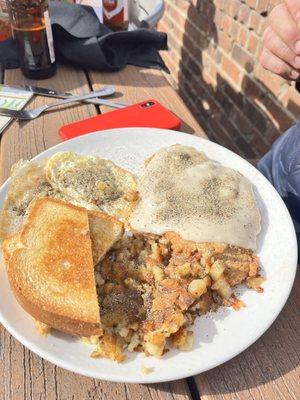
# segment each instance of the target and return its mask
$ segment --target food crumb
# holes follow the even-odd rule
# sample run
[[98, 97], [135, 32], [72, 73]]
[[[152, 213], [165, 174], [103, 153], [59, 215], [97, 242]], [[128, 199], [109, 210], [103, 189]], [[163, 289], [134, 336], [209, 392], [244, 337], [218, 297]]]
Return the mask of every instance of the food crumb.
[[35, 326], [39, 334], [43, 336], [47, 336], [50, 333], [51, 327], [33, 318]]
[[149, 373], [153, 372], [153, 368], [150, 368], [143, 366], [141, 368], [141, 374], [145, 376], [146, 375], [151, 374]]
[[237, 299], [235, 295], [232, 295], [231, 300], [231, 305], [235, 311], [239, 311], [242, 308], [246, 307], [246, 305], [242, 300], [238, 299]]

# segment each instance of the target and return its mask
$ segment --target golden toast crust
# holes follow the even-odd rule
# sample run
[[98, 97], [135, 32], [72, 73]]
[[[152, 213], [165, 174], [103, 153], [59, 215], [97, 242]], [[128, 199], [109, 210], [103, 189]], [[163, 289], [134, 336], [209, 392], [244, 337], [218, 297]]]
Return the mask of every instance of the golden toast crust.
[[94, 270], [89, 232], [88, 215], [87, 211], [59, 200], [46, 198], [36, 200], [20, 233], [20, 241], [23, 247], [15, 250], [8, 260], [7, 268], [10, 284], [18, 301], [25, 310], [38, 320], [54, 328], [67, 332], [80, 335], [92, 335], [101, 334], [100, 319], [94, 276]]

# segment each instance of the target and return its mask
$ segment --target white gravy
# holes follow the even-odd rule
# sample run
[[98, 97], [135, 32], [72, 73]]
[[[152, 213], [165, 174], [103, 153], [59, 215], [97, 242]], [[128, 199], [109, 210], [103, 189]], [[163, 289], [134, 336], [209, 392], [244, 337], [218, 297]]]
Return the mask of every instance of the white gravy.
[[256, 237], [260, 230], [260, 214], [257, 207], [251, 183], [245, 177], [235, 170], [223, 166], [208, 159], [205, 154], [193, 148], [179, 145], [175, 145], [157, 152], [149, 161], [139, 182], [140, 200], [130, 219], [131, 226], [138, 231], [147, 233], [162, 234], [168, 231], [173, 231], [180, 235], [183, 239], [198, 242], [214, 242], [225, 243], [255, 250], [256, 246]]

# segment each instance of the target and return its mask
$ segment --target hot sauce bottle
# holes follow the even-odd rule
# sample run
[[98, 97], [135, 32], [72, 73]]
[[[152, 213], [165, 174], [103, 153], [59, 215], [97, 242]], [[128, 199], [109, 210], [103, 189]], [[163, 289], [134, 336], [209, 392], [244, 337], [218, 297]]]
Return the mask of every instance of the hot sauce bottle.
[[128, 26], [128, 0], [103, 0], [103, 10], [104, 24], [105, 24], [113, 29], [126, 29]]

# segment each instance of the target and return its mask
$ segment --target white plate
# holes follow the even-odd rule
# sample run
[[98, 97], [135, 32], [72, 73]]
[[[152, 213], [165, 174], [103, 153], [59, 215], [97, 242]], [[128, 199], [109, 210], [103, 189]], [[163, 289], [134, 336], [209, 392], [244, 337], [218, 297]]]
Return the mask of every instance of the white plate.
[[[171, 131], [136, 128], [95, 133], [62, 143], [38, 155], [36, 159], [51, 155], [59, 151], [72, 151], [89, 155], [98, 155], [112, 160], [121, 166], [137, 174], [141, 173], [145, 158], [162, 148], [177, 143], [194, 147], [205, 152], [209, 157], [241, 172], [253, 183], [262, 217], [262, 231], [258, 239], [259, 256], [263, 267], [263, 274], [268, 279], [264, 285], [264, 293], [260, 294], [243, 288], [237, 290], [247, 307], [237, 312], [225, 307], [216, 312], [197, 319], [194, 328], [194, 345], [192, 351], [186, 352], [170, 351], [160, 360], [140, 354], [130, 354], [124, 364], [117, 364], [109, 360], [88, 358], [92, 348], [64, 334], [56, 333], [45, 338], [37, 335], [31, 319], [21, 308], [10, 291], [4, 266], [0, 267], [0, 321], [14, 337], [31, 350], [52, 363], [74, 372], [95, 378], [119, 382], [146, 383], [160, 382], [182, 378], [203, 372], [219, 365], [239, 354], [259, 338], [273, 322], [286, 302], [294, 280], [297, 263], [297, 247], [294, 227], [285, 205], [270, 183], [249, 163], [230, 151], [210, 141], [186, 134]], [[1, 208], [9, 183], [7, 181], [0, 190], [0, 204]], [[141, 366], [153, 368], [152, 372], [144, 377], [141, 373]]]

